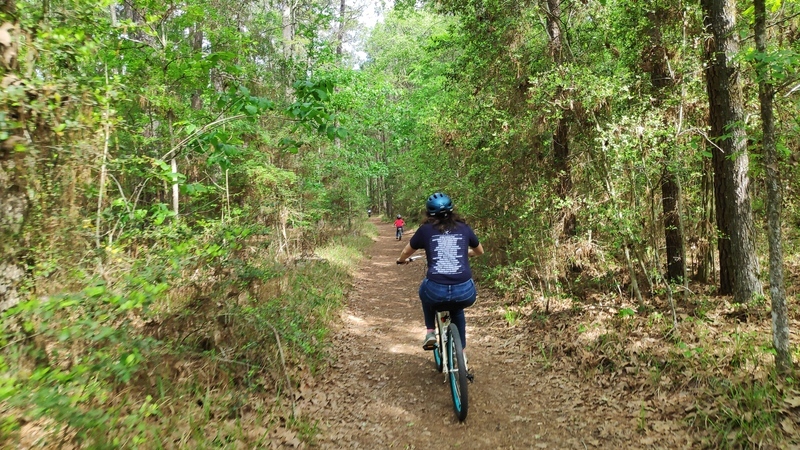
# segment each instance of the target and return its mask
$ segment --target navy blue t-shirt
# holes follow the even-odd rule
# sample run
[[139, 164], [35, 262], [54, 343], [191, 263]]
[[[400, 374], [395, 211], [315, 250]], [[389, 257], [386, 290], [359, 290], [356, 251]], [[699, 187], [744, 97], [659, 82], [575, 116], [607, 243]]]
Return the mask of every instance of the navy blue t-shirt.
[[468, 260], [468, 247], [477, 247], [479, 243], [478, 239], [471, 228], [466, 223], [458, 222], [456, 228], [452, 230], [440, 232], [431, 224], [427, 223], [420, 226], [410, 240], [409, 244], [414, 249], [425, 249], [428, 265], [427, 278], [437, 283], [448, 285], [453, 285], [468, 281], [472, 276], [471, 270]]

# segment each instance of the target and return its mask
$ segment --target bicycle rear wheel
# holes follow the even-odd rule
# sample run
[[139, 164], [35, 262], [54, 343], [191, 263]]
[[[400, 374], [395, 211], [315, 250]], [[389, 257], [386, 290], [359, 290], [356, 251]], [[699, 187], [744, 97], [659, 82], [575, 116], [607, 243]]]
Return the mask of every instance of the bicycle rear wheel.
[[463, 350], [458, 330], [455, 324], [450, 324], [448, 332], [449, 333], [447, 346], [449, 383], [456, 415], [461, 423], [466, 419], [468, 410], [468, 395], [467, 386], [468, 380], [465, 361], [464, 360]]

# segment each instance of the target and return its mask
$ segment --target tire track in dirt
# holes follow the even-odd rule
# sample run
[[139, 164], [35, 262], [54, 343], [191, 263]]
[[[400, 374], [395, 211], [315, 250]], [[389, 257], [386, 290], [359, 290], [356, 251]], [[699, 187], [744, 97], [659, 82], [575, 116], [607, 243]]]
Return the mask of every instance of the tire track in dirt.
[[[469, 415], [465, 423], [459, 424], [453, 412], [449, 390], [436, 370], [430, 353], [421, 349], [424, 325], [417, 289], [423, 275], [423, 264], [396, 266], [395, 261], [410, 234], [400, 242], [395, 239], [393, 226], [371, 219], [379, 228], [380, 234], [363, 263], [333, 339], [333, 363], [319, 378], [301, 387], [299, 407], [304, 416], [316, 419], [319, 433], [312, 447], [327, 449], [352, 448], [426, 448], [437, 445], [447, 448], [485, 449], [568, 448], [646, 448], [654, 445], [639, 445], [641, 436], [636, 435], [636, 405], [623, 412], [619, 402], [609, 401], [596, 387], [590, 392], [570, 373], [545, 368], [535, 348], [518, 329], [510, 328], [502, 316], [500, 303], [479, 287], [478, 302], [467, 310], [468, 356], [476, 381], [469, 386]], [[654, 447], [681, 447], [679, 443], [662, 441]]]

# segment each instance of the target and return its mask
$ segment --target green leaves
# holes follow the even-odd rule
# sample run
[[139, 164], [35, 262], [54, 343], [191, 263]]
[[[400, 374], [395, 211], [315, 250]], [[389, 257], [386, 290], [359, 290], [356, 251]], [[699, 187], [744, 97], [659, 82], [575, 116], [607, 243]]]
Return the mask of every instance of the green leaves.
[[[306, 128], [326, 136], [331, 140], [338, 138], [346, 138], [347, 132], [338, 125], [338, 116], [330, 111], [329, 104], [334, 87], [333, 81], [326, 79], [314, 81], [306, 79], [296, 81], [293, 86], [297, 100], [286, 109], [287, 114]], [[282, 138], [281, 143], [282, 147], [295, 153], [301, 142], [291, 138]]]
[[779, 85], [788, 80], [796, 79], [796, 69], [800, 64], [800, 55], [793, 48], [773, 49], [765, 53], [757, 52], [753, 46], [743, 51], [742, 57], [744, 61], [754, 64], [764, 71], [767, 83], [775, 85]]
[[167, 204], [159, 202], [152, 206], [150, 210], [150, 214], [151, 218], [153, 224], [157, 226], [163, 224], [166, 219], [170, 218], [175, 216], [175, 212], [169, 208]]
[[242, 114], [249, 119], [255, 119], [260, 115], [275, 109], [275, 103], [271, 100], [267, 98], [251, 95], [250, 91], [245, 85], [238, 85], [230, 88], [224, 93], [217, 96], [216, 103], [217, 108], [227, 111], [231, 114]]

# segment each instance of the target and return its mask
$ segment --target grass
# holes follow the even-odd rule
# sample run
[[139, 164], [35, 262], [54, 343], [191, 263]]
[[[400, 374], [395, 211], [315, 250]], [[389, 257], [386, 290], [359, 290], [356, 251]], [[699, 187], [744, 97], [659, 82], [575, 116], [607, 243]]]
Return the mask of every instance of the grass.
[[553, 363], [553, 356], [554, 350], [543, 343], [541, 341], [538, 345], [538, 356], [533, 359], [541, 363], [544, 368], [550, 368]]
[[783, 402], [781, 393], [772, 380], [724, 379], [716, 378], [709, 380], [708, 390], [693, 424], [697, 428], [710, 432], [712, 442], [721, 448], [737, 448], [757, 446], [767, 443], [774, 445], [785, 441], [786, 437], [782, 435], [780, 424], [784, 412], [781, 406]]
[[510, 327], [516, 326], [522, 316], [520, 312], [510, 308], [506, 308], [503, 315], [506, 322]]

